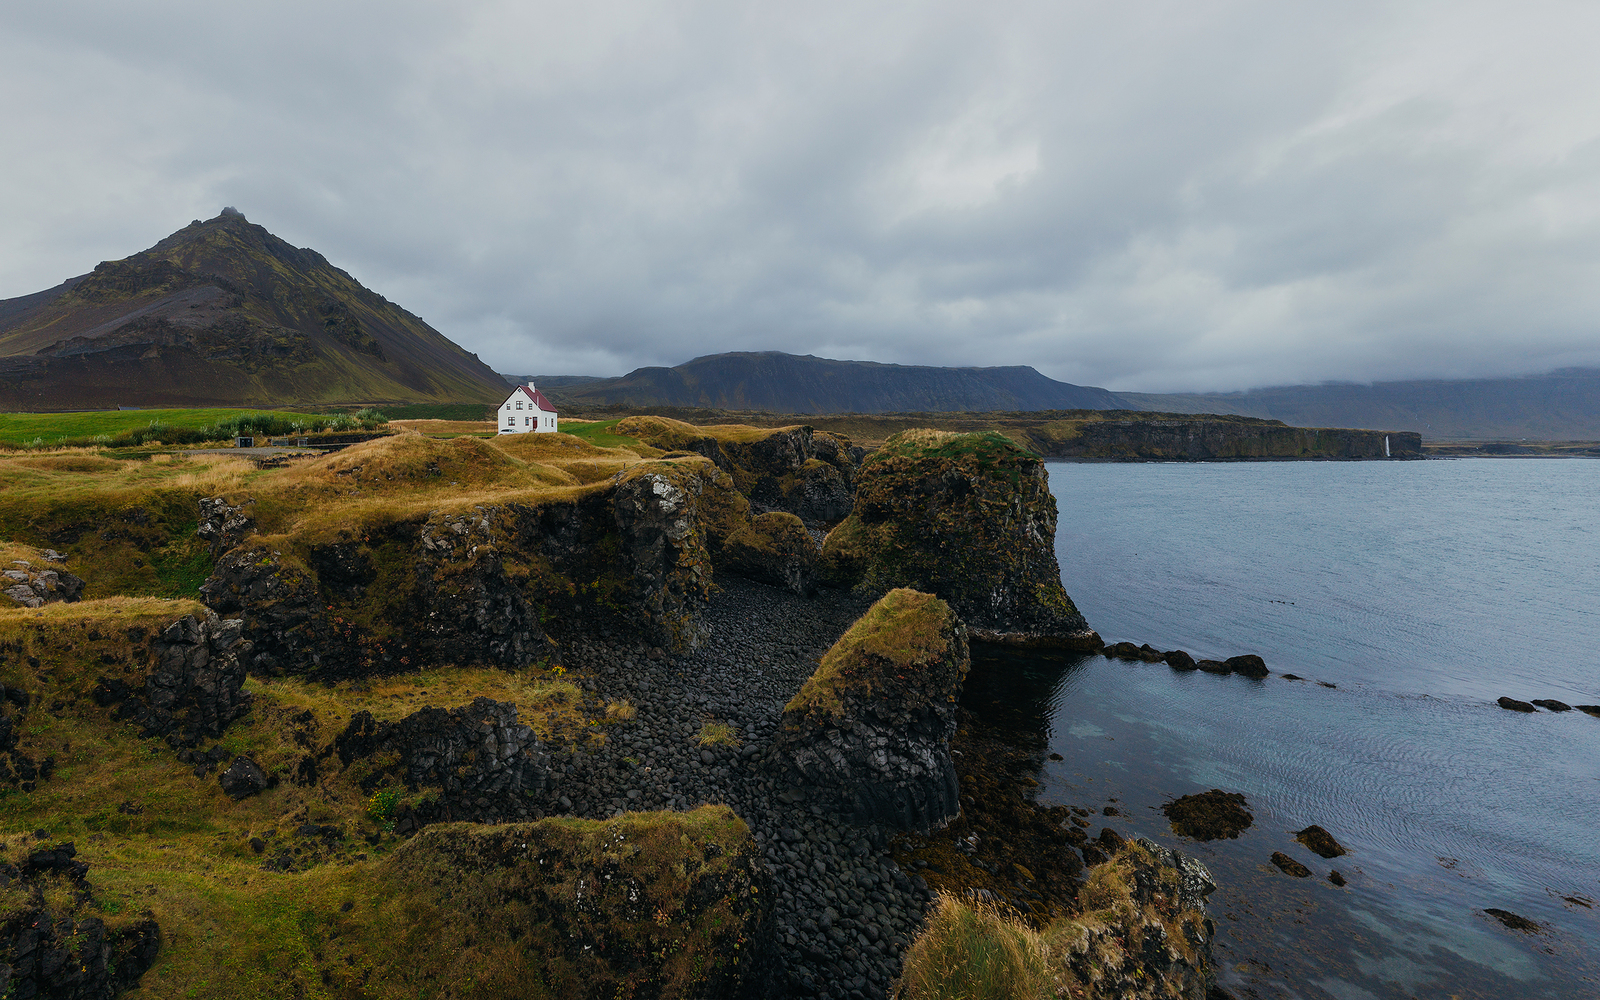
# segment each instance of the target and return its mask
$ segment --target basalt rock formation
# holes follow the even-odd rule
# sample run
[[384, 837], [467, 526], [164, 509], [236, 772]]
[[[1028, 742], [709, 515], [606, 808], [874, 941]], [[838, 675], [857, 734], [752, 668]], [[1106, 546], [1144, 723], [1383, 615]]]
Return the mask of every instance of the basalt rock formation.
[[114, 717], [137, 725], [145, 737], [164, 737], [173, 747], [192, 748], [204, 739], [218, 739], [229, 724], [250, 711], [251, 695], [242, 690], [246, 677], [245, 662], [251, 654], [252, 644], [242, 639], [243, 621], [224, 620], [212, 612], [203, 618], [187, 615], [169, 625], [151, 643], [151, 672], [135, 685], [113, 674], [102, 675], [91, 694], [101, 707], [115, 707]]
[[[471, 705], [448, 710], [429, 706], [396, 722], [379, 722], [367, 711], [358, 712], [330, 747], [347, 769], [354, 765], [362, 771], [358, 783], [368, 793], [389, 781], [415, 792], [422, 788], [438, 789], [438, 797], [402, 818], [405, 833], [428, 822], [446, 818], [494, 821], [528, 817], [527, 799], [542, 791], [548, 780], [548, 755], [530, 727], [520, 723], [516, 706], [479, 696]], [[299, 780], [307, 784], [318, 768], [313, 758], [299, 767]]]
[[[89, 866], [76, 860], [76, 849], [71, 842], [35, 849], [17, 862], [0, 861], [0, 886], [12, 901], [0, 914], [0, 995], [10, 998], [70, 998], [74, 1000], [109, 1000], [134, 987], [154, 962], [160, 947], [160, 934], [155, 922], [146, 915], [107, 919], [98, 915], [92, 887], [86, 880]], [[63, 883], [69, 892], [46, 894], [46, 889]]]
[[484, 828], [457, 824], [430, 827], [380, 863], [373, 925], [394, 953], [380, 996], [420, 995], [424, 987], [471, 982], [483, 996], [655, 997], [664, 1000], [725, 1000], [762, 996], [771, 936], [771, 888], [765, 865], [745, 823], [726, 806], [705, 806], [687, 813], [635, 813], [607, 821], [562, 819]]
[[812, 594], [818, 586], [820, 548], [808, 532], [800, 518], [790, 513], [768, 512], [757, 516], [730, 536], [724, 547], [720, 569], [802, 595]]
[[743, 427], [699, 427], [668, 418], [636, 415], [619, 422], [616, 430], [669, 453], [681, 451], [702, 455], [733, 476], [738, 490], [749, 498], [756, 511], [785, 511], [796, 515], [808, 524], [831, 525], [848, 516], [853, 506], [854, 476], [865, 452], [841, 435], [816, 431], [808, 426], [763, 429]]
[[[201, 591], [211, 608], [241, 615], [255, 647], [249, 668], [262, 674], [302, 674], [328, 680], [396, 672], [421, 663], [481, 664], [516, 668], [551, 659], [556, 650], [541, 625], [541, 615], [556, 612], [620, 617], [666, 648], [692, 648], [701, 638], [695, 615], [711, 591], [711, 551], [743, 520], [744, 500], [734, 491], [731, 477], [702, 462], [652, 464], [572, 494], [441, 510], [339, 529], [329, 538], [248, 535], [220, 558]], [[238, 523], [243, 504], [216, 500], [207, 507], [209, 525]], [[224, 540], [226, 531], [216, 526], [210, 534]]]
[[883, 596], [824, 656], [819, 667], [785, 708], [775, 746], [792, 782], [806, 789], [808, 797], [863, 826], [873, 824], [890, 830], [923, 832], [946, 825], [959, 811], [959, 787], [948, 744], [956, 728], [956, 705], [970, 662], [965, 628], [946, 602], [931, 595], [898, 588]]
[[923, 430], [897, 433], [864, 463], [858, 475], [854, 512], [828, 535], [824, 548], [824, 569], [832, 582], [870, 593], [904, 586], [933, 593], [949, 602], [966, 623], [973, 639], [1024, 646], [1093, 650], [1102, 645], [1062, 587], [1054, 545], [1058, 511], [1043, 464], [997, 433], [956, 434]]
[[75, 602], [80, 599], [85, 586], [85, 581], [67, 571], [64, 566], [37, 567], [28, 561], [19, 560], [0, 572], [0, 593], [20, 605], [31, 608], [38, 608], [48, 603], [61, 602]]

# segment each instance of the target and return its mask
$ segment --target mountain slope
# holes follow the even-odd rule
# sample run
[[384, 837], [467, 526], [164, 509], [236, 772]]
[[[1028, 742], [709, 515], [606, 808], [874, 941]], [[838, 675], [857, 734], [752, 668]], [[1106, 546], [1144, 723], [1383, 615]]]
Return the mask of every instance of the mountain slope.
[[1117, 393], [1134, 408], [1170, 412], [1236, 414], [1281, 420], [1294, 426], [1328, 426], [1417, 431], [1430, 440], [1460, 439], [1600, 440], [1600, 370], [1571, 368], [1541, 375], [1501, 379], [1396, 381], [1369, 385], [1343, 384], [1285, 386], [1230, 393], [1180, 394]]
[[489, 367], [413, 315], [368, 289], [313, 250], [296, 248], [229, 209], [211, 221], [196, 221], [139, 254], [98, 265], [93, 272], [34, 295], [0, 301], [0, 409], [75, 409], [113, 406], [278, 405], [292, 403], [498, 401], [504, 385]]
[[559, 403], [596, 406], [688, 406], [795, 413], [844, 413], [998, 411], [1125, 408], [1125, 403], [1106, 390], [1053, 381], [1027, 366], [984, 368], [945, 368], [834, 360], [772, 352], [737, 352], [700, 357], [671, 368], [640, 368], [622, 377], [584, 381], [565, 376], [566, 385], [542, 384]]

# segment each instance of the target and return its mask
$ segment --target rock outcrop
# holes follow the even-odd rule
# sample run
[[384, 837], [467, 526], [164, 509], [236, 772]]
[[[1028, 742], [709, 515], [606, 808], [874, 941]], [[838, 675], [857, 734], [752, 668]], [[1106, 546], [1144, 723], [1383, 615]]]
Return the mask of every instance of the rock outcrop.
[[[88, 865], [75, 860], [76, 849], [71, 842], [36, 849], [17, 862], [0, 861], [0, 885], [16, 902], [0, 914], [0, 997], [110, 1000], [136, 985], [153, 963], [160, 949], [160, 931], [148, 914], [109, 922], [97, 915], [92, 886], [86, 880]], [[70, 891], [66, 894], [44, 891], [63, 882]]]
[[38, 781], [48, 779], [54, 771], [55, 759], [49, 756], [40, 761], [19, 749], [19, 739], [26, 712], [32, 700], [26, 691], [13, 686], [0, 685], [0, 784], [26, 792], [35, 791]]
[[374, 923], [379, 931], [392, 925], [393, 956], [383, 964], [402, 972], [417, 994], [425, 987], [474, 982], [483, 996], [645, 996], [674, 1000], [729, 999], [764, 995], [762, 976], [771, 940], [771, 892], [766, 867], [745, 823], [726, 806], [705, 806], [688, 813], [632, 813], [609, 821], [557, 820], [483, 828], [459, 824], [432, 826], [380, 862]]
[[861, 825], [875, 824], [889, 830], [923, 832], [946, 825], [959, 811], [959, 787], [948, 744], [956, 728], [956, 707], [970, 660], [965, 628], [946, 602], [931, 595], [898, 588], [883, 596], [823, 657], [820, 666], [786, 707], [775, 746], [792, 782], [806, 789], [809, 797]]
[[683, 451], [702, 455], [733, 476], [738, 488], [759, 511], [785, 511], [799, 517], [808, 524], [832, 525], [847, 516], [853, 507], [854, 477], [864, 452], [842, 436], [801, 426], [771, 429], [736, 426], [701, 427], [658, 416], [629, 417], [617, 424], [617, 432], [670, 452]]
[[152, 670], [137, 687], [113, 675], [103, 675], [93, 690], [93, 699], [103, 707], [115, 707], [114, 717], [137, 725], [144, 737], [163, 737], [173, 747], [192, 748], [205, 739], [218, 739], [229, 724], [249, 711], [252, 697], [242, 689], [246, 676], [245, 662], [251, 653], [251, 643], [242, 639], [243, 622], [237, 619], [223, 620], [213, 612], [201, 618], [188, 614], [165, 628], [152, 643]]
[[27, 560], [14, 560], [10, 567], [0, 571], [0, 592], [18, 604], [31, 608], [39, 608], [46, 604], [58, 602], [75, 602], [81, 599], [86, 582], [68, 571], [64, 566], [38, 566]]
[[775, 511], [761, 514], [733, 533], [725, 543], [720, 569], [805, 596], [813, 593], [818, 585], [819, 575], [820, 548], [797, 515]]
[[702, 639], [696, 615], [711, 594], [711, 555], [745, 519], [746, 501], [735, 492], [732, 478], [704, 462], [646, 464], [578, 493], [439, 511], [340, 529], [334, 537], [308, 538], [252, 535], [220, 557], [201, 591], [211, 608], [242, 616], [255, 649], [249, 667], [260, 674], [293, 673], [334, 680], [401, 671], [421, 663], [478, 664], [516, 668], [550, 660], [556, 652], [540, 621], [551, 613], [609, 617], [669, 649], [691, 648]]
[[203, 498], [199, 501], [200, 516], [196, 529], [197, 536], [208, 544], [213, 560], [241, 543], [254, 527], [254, 522], [249, 513], [249, 507], [255, 500], [246, 500], [237, 504], [231, 504], [222, 496]]
[[428, 822], [444, 818], [498, 821], [529, 816], [528, 799], [543, 790], [548, 780], [548, 755], [530, 727], [520, 723], [516, 706], [479, 696], [471, 705], [453, 709], [427, 707], [396, 722], [378, 722], [368, 711], [357, 712], [331, 747], [345, 767], [359, 768], [358, 784], [369, 793], [388, 781], [404, 785], [408, 790], [437, 789], [439, 795], [425, 806], [406, 812], [404, 834]]
[[858, 475], [854, 512], [828, 535], [824, 548], [824, 567], [830, 581], [869, 593], [907, 586], [939, 595], [961, 615], [974, 639], [1030, 647], [1094, 650], [1102, 645], [1062, 587], [1055, 549], [1057, 509], [1043, 464], [997, 433], [958, 434], [923, 430], [897, 433], [864, 463]]

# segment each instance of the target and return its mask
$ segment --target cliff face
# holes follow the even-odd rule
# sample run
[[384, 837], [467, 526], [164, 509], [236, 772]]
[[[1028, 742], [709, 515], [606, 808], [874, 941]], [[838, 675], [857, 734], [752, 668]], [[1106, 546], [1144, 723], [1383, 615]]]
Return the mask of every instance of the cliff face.
[[945, 602], [928, 594], [899, 588], [886, 594], [825, 654], [818, 669], [786, 707], [776, 745], [792, 777], [833, 810], [862, 825], [877, 824], [891, 830], [924, 832], [944, 825], [960, 811], [959, 788], [948, 744], [956, 728], [956, 706], [970, 662], [964, 626]]
[[210, 607], [242, 616], [254, 645], [250, 666], [255, 672], [303, 674], [329, 680], [401, 671], [422, 663], [482, 664], [515, 668], [551, 659], [555, 651], [541, 624], [541, 614], [566, 610], [622, 616], [658, 644], [673, 648], [693, 647], [701, 637], [694, 615], [710, 595], [710, 544], [741, 524], [741, 503], [730, 477], [702, 462], [646, 465], [595, 486], [558, 496], [487, 503], [462, 511], [436, 511], [397, 518], [354, 515], [337, 529], [273, 536], [241, 535], [244, 503], [208, 499], [201, 537], [238, 538], [201, 589]]
[[1052, 421], [1029, 429], [1025, 440], [1046, 459], [1100, 461], [1186, 461], [1422, 458], [1420, 434], [1412, 432], [1387, 432], [1345, 429], [1292, 427], [1264, 420], [1156, 419], [1133, 420], [1111, 419]]
[[950, 602], [977, 639], [1015, 644], [1095, 649], [1100, 642], [1063, 589], [1054, 547], [1057, 512], [1043, 464], [997, 433], [961, 434], [922, 430], [896, 433], [858, 472], [854, 512], [828, 535], [824, 548], [825, 568], [833, 582], [871, 593], [902, 586], [928, 591]]

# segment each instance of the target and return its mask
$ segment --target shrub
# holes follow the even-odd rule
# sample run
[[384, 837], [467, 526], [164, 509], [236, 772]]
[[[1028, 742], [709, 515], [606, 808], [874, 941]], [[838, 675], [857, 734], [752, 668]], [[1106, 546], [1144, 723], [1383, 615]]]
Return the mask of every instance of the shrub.
[[959, 900], [943, 894], [924, 931], [906, 953], [902, 976], [894, 995], [897, 1000], [1038, 1000], [1057, 996], [1047, 947], [1041, 935], [1017, 921], [976, 900]]
[[736, 748], [742, 744], [728, 723], [708, 721], [701, 728], [696, 738], [700, 746], [725, 746]]

